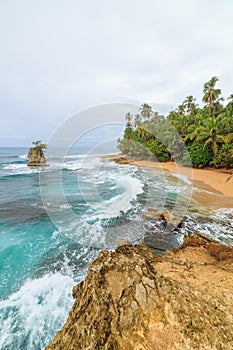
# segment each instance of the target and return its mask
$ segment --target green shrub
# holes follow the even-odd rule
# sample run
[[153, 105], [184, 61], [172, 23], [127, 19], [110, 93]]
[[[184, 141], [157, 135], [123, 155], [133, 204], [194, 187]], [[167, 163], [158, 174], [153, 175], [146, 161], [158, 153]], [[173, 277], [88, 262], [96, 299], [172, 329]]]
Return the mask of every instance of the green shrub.
[[138, 159], [145, 160], [143, 159], [148, 159], [148, 155], [147, 148], [142, 144], [138, 142], [133, 141], [132, 143], [131, 141], [131, 146], [129, 150], [129, 155]]
[[118, 140], [118, 148], [122, 153], [127, 154], [138, 159], [148, 159], [149, 156], [147, 147], [143, 144], [139, 142], [133, 140], [127, 139], [120, 139], [122, 140]]
[[118, 139], [118, 149], [119, 149], [121, 153], [126, 154], [130, 153], [129, 152], [130, 147], [131, 143], [131, 140], [130, 140], [126, 138], [124, 139]]
[[193, 143], [193, 144], [187, 147], [187, 151], [185, 152], [183, 157], [181, 163], [188, 166], [192, 166], [196, 168], [201, 168], [205, 166], [209, 165], [212, 159], [212, 153], [210, 149], [206, 146], [206, 147], [201, 143]]
[[217, 168], [225, 167], [228, 168], [233, 168], [233, 145], [232, 143], [230, 144], [224, 144], [219, 151], [213, 158], [213, 160], [211, 163], [211, 165], [213, 165]]
[[151, 139], [151, 140], [148, 141], [146, 145], [149, 157], [151, 160], [156, 159], [160, 162], [165, 162], [169, 160], [170, 158], [170, 154], [167, 149], [160, 141]]

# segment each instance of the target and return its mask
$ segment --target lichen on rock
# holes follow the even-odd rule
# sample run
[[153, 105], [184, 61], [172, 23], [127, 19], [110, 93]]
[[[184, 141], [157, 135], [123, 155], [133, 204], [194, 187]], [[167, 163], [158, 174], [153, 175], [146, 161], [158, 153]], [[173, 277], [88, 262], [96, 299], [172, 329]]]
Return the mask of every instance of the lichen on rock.
[[128, 243], [119, 246], [115, 252], [107, 251], [102, 251], [89, 267], [86, 279], [73, 288], [74, 305], [62, 330], [58, 332], [53, 340], [46, 350], [119, 350], [194, 349], [232, 349], [233, 339], [233, 247], [232, 255], [228, 254], [227, 260], [219, 260], [211, 253], [216, 242], [196, 236], [191, 240], [186, 239], [181, 249], [169, 250], [164, 256], [158, 255], [147, 248], [143, 243], [133, 246]]

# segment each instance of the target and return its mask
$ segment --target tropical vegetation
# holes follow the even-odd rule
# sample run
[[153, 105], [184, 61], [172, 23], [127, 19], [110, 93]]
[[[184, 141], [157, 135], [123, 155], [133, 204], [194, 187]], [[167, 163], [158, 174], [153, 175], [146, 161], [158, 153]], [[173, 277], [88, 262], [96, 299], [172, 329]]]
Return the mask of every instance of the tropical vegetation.
[[175, 109], [170, 111], [167, 116], [162, 115], [158, 112], [153, 110], [151, 106], [145, 103], [140, 107], [138, 114], [133, 116], [130, 112], [126, 114], [126, 126], [124, 132], [123, 138], [118, 140], [118, 147], [121, 152], [135, 158], [156, 160], [163, 162], [170, 160], [179, 161], [185, 165], [197, 167], [212, 166], [218, 168], [233, 168], [233, 93], [229, 96], [224, 105], [221, 89], [217, 88], [218, 78], [213, 76], [203, 87], [202, 108], [196, 103], [196, 99], [192, 96], [187, 96], [181, 104]]
[[33, 141], [32, 143], [34, 146], [33, 148], [43, 151], [44, 151], [46, 150], [48, 145], [43, 143], [41, 142], [43, 141], [38, 140], [37, 141]]

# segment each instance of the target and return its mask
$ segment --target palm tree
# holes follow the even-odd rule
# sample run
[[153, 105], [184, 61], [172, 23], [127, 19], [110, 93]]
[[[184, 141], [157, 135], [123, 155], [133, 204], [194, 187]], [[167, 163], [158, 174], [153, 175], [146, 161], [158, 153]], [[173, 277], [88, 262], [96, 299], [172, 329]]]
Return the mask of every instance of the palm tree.
[[141, 125], [142, 119], [141, 115], [140, 114], [136, 114], [138, 115], [135, 115], [134, 120], [134, 126], [137, 127]]
[[215, 117], [217, 118], [219, 130], [221, 130], [221, 133], [224, 135], [226, 135], [233, 132], [233, 116], [231, 112], [230, 107], [227, 107], [226, 105], [225, 111], [217, 115], [219, 116]]
[[212, 77], [209, 81], [204, 84], [203, 91], [203, 95], [204, 93], [202, 100], [208, 107], [210, 117], [216, 114], [216, 110], [218, 106], [223, 99], [224, 98], [220, 98], [221, 92], [221, 90], [220, 89], [216, 89], [215, 86], [218, 81], [218, 78], [216, 77]]
[[[230, 133], [224, 136], [224, 143], [227, 144], [232, 142], [233, 140], [233, 132], [231, 133]], [[233, 152], [233, 149], [232, 150]]]
[[181, 136], [184, 137], [187, 131], [187, 130], [189, 123], [189, 118], [186, 116], [185, 111], [185, 106], [183, 102], [182, 104], [178, 106], [177, 110], [173, 111], [170, 112], [167, 119], [176, 129]]
[[152, 107], [145, 103], [140, 107], [139, 111], [140, 110], [141, 115], [144, 119], [148, 119], [149, 120], [153, 114]]
[[165, 123], [165, 128], [164, 132], [162, 136], [163, 144], [164, 144], [171, 155], [171, 157], [173, 160], [177, 159], [181, 159], [183, 155], [184, 147], [184, 143], [181, 138], [179, 134], [175, 128], [171, 125], [167, 123]]
[[142, 127], [138, 127], [136, 130], [137, 134], [139, 138], [140, 139], [144, 140], [145, 136], [145, 129]]
[[127, 115], [125, 117], [126, 122], [126, 126], [128, 127], [131, 127], [132, 125], [132, 121], [133, 115], [129, 112], [125, 114]]
[[152, 117], [151, 118], [151, 122], [156, 123], [161, 123], [163, 122], [165, 118], [163, 114], [162, 116], [159, 112], [154, 112]]
[[226, 99], [229, 100], [230, 100], [230, 102], [228, 102], [233, 104], [233, 94], [232, 94]]
[[214, 155], [218, 154], [219, 144], [224, 142], [224, 137], [220, 132], [218, 126], [217, 119], [214, 117], [208, 117], [204, 122], [203, 128], [202, 129], [196, 139], [198, 141], [204, 141], [204, 146], [205, 146], [209, 145], [212, 150]]
[[192, 125], [190, 125], [187, 129], [187, 134], [184, 139], [185, 142], [190, 141], [188, 140], [193, 141], [195, 141], [193, 142], [197, 141], [197, 139], [199, 135], [199, 134], [202, 130], [202, 127], [197, 128], [193, 123]]
[[187, 96], [183, 103], [185, 106], [186, 110], [189, 115], [193, 113], [196, 110], [197, 106], [195, 102], [196, 101], [196, 97], [195, 99], [192, 95], [188, 95], [190, 96]]
[[228, 104], [227, 104], [225, 109], [226, 111], [227, 116], [231, 117], [231, 124], [233, 120], [233, 94], [232, 94], [226, 99], [229, 100]]
[[185, 107], [186, 107], [182, 102], [182, 104], [178, 106], [178, 111], [179, 115], [185, 115]]

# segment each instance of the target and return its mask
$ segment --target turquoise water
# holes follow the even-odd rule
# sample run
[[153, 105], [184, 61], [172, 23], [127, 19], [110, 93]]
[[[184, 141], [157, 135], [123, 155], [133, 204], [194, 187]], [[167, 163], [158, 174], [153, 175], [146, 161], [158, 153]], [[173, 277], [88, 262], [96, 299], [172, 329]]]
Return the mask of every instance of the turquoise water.
[[[167, 177], [160, 173], [131, 166], [119, 165], [93, 154], [87, 156], [88, 146], [72, 149], [65, 159], [54, 158], [49, 160], [49, 166], [45, 168], [27, 168], [26, 148], [0, 148], [0, 275], [1, 279], [0, 290], [0, 350], [35, 350], [44, 349], [64, 323], [73, 302], [71, 294], [73, 286], [85, 278], [89, 263], [94, 259], [101, 249], [115, 249], [118, 240], [124, 239], [135, 243], [143, 241], [152, 231], [154, 241], [165, 240], [165, 245], [172, 241], [173, 246], [179, 246], [185, 231], [199, 230], [224, 242], [232, 245], [233, 233], [232, 224], [230, 219], [232, 211], [223, 209], [213, 216], [200, 221], [191, 213], [187, 212], [185, 223], [175, 234], [166, 232], [157, 236], [162, 228], [160, 223], [144, 223], [141, 219], [141, 212], [150, 206], [171, 208], [179, 195], [185, 196], [190, 186], [187, 182], [181, 182], [179, 186], [174, 186], [172, 178]], [[58, 171], [62, 167], [62, 186], [66, 201], [65, 205], [57, 193]], [[114, 150], [102, 150], [103, 154]]]

